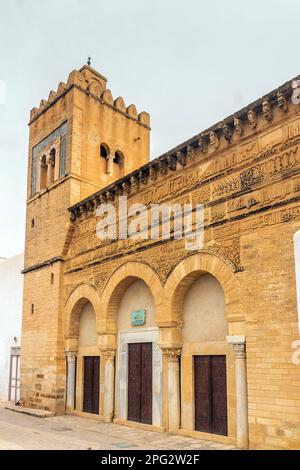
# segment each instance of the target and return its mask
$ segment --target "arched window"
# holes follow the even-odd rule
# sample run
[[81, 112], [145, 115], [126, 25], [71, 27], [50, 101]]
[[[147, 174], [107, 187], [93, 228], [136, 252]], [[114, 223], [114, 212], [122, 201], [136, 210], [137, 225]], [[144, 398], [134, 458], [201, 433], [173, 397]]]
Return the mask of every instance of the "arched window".
[[101, 144], [100, 149], [100, 156], [103, 158], [107, 159], [108, 154], [107, 147], [105, 145]]
[[43, 155], [40, 159], [40, 190], [46, 187], [47, 183], [47, 159], [46, 155]]
[[53, 183], [54, 182], [55, 174], [56, 153], [56, 152], [55, 148], [52, 148], [50, 152], [49, 159], [49, 170], [48, 168], [49, 174], [49, 184]]
[[105, 144], [101, 144], [100, 147], [101, 172], [106, 173], [106, 174], [110, 173], [110, 161], [109, 159], [110, 155], [110, 151], [109, 147]]
[[116, 151], [113, 160], [113, 176], [117, 179], [118, 179], [124, 176], [124, 159], [123, 155], [120, 151]]

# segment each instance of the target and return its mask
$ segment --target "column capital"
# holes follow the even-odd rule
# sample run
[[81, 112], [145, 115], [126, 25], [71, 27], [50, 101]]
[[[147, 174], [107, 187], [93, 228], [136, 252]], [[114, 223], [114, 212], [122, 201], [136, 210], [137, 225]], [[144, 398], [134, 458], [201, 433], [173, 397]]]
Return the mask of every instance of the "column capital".
[[235, 354], [236, 359], [245, 359], [246, 357], [246, 339], [244, 335], [234, 335], [232, 336], [227, 336], [226, 338], [228, 343], [231, 344]]
[[181, 348], [173, 348], [167, 347], [163, 347], [161, 348], [164, 355], [167, 355], [169, 363], [170, 362], [178, 362], [181, 354]]
[[77, 351], [67, 351], [66, 349], [65, 353], [66, 359], [67, 357], [68, 362], [75, 361], [77, 355]]
[[106, 362], [111, 363], [113, 363], [116, 355], [116, 350], [112, 349], [108, 350], [100, 350], [100, 356], [104, 358]]

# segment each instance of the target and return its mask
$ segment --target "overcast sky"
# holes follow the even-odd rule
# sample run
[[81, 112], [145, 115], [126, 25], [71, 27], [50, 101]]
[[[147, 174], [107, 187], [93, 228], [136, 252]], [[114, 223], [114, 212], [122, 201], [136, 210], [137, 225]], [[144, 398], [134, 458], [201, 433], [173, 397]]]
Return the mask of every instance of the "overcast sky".
[[155, 157], [218, 121], [300, 73], [300, 45], [299, 36], [300, 0], [226, 0], [83, 0], [0, 0], [0, 80], [6, 84], [6, 102], [0, 105], [0, 156], [1, 160], [0, 181], [0, 218], [1, 222], [0, 241], [0, 256], [7, 257], [23, 251], [24, 232], [29, 110], [38, 105], [42, 98], [47, 99], [51, 89], [56, 89], [59, 82], [67, 80], [69, 72], [82, 66], [91, 54], [92, 66], [108, 77], [108, 85], [115, 98], [121, 94], [127, 104], [135, 103], [138, 111], [145, 110], [151, 114], [152, 135], [151, 142], [151, 157]]

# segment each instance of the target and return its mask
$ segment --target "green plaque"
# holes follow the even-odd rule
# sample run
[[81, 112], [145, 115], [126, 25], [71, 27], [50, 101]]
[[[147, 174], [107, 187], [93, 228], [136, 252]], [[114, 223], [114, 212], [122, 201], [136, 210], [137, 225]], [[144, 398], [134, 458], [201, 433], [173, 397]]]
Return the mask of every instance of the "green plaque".
[[131, 325], [134, 326], [144, 325], [145, 323], [146, 314], [146, 310], [136, 310], [131, 313]]

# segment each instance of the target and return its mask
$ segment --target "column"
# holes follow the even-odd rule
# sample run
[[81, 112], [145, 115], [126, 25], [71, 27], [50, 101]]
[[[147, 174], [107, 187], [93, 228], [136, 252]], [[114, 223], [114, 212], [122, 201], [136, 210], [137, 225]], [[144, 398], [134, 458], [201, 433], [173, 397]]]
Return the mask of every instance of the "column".
[[235, 355], [235, 364], [236, 386], [236, 399], [237, 407], [236, 411], [237, 427], [237, 446], [243, 449], [247, 449], [249, 445], [248, 418], [248, 410], [247, 387], [246, 358], [245, 336], [227, 336], [227, 342], [232, 345]]
[[75, 385], [76, 369], [76, 357], [77, 353], [74, 351], [66, 351], [67, 365], [67, 389], [66, 410], [69, 411], [73, 411], [75, 408], [75, 389], [76, 383]]
[[180, 427], [180, 397], [179, 360], [181, 352], [181, 349], [175, 348], [167, 349], [164, 351], [168, 358], [168, 398], [169, 432], [175, 435]]
[[116, 354], [115, 350], [109, 350], [107, 351], [101, 351], [101, 357], [103, 357], [105, 361], [104, 372], [104, 416], [105, 422], [112, 422], [114, 417], [114, 409], [115, 387], [115, 354]]

